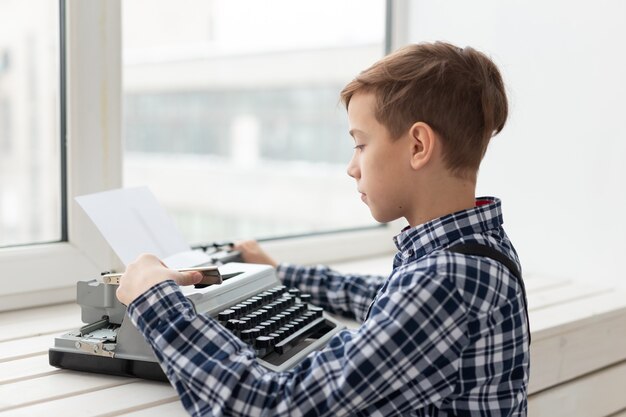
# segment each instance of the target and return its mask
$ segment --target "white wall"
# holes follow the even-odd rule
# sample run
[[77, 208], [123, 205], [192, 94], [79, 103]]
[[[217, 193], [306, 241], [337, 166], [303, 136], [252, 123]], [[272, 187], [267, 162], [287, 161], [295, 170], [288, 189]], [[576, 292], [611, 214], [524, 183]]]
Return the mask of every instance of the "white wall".
[[623, 266], [626, 255], [626, 12], [626, 1], [549, 1], [448, 0], [444, 1], [410, 1], [409, 42], [445, 40], [461, 46], [470, 45], [489, 54], [500, 67], [507, 85], [510, 101], [510, 118], [503, 132], [493, 140], [479, 175], [478, 194], [495, 195], [503, 198], [505, 226], [520, 254], [526, 273], [564, 277], [626, 286], [626, 271]]

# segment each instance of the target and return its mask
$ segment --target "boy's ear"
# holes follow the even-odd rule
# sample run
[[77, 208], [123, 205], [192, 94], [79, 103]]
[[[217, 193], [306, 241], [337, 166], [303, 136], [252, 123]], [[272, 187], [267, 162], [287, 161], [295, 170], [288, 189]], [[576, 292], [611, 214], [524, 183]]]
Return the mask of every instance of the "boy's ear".
[[416, 122], [411, 127], [409, 131], [409, 136], [411, 143], [411, 165], [414, 170], [420, 169], [428, 163], [433, 156], [434, 151], [436, 144], [436, 140], [435, 133], [429, 125], [423, 122]]

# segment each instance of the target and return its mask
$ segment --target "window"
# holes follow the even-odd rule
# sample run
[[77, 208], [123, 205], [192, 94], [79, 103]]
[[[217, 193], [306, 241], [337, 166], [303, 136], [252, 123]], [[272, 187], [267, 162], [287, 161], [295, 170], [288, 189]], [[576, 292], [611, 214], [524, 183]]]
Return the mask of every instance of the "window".
[[385, 21], [385, 2], [381, 0], [327, 0], [311, 2], [235, 0], [169, 2], [165, 0], [125, 0], [123, 4], [124, 94], [123, 130], [124, 144], [124, 185], [148, 185], [175, 220], [190, 243], [237, 238], [281, 236], [375, 225], [368, 210], [358, 198], [354, 181], [346, 175], [346, 165], [353, 151], [345, 111], [339, 103], [339, 92], [357, 73], [384, 55]]
[[60, 100], [59, 67], [60, 57], [59, 14], [59, 2], [52, 0], [36, 0], [32, 2], [21, 2], [0, 0], [0, 247], [60, 240], [62, 236], [61, 181], [61, 161], [59, 125]]
[[[122, 100], [122, 3], [126, 8], [126, 1], [100, 0], [88, 1], [38, 0], [35, 8], [29, 1], [28, 14], [22, 15], [7, 7], [21, 7], [20, 2], [0, 0], [0, 186], [0, 192], [5, 191], [6, 174], [14, 175], [20, 167], [10, 170], [5, 164], [11, 154], [19, 148], [30, 149], [23, 142], [11, 139], [25, 126], [30, 126], [47, 143], [36, 146], [47, 147], [46, 153], [38, 147], [31, 149], [31, 154], [48, 155], [55, 153], [55, 169], [47, 167], [45, 180], [52, 184], [45, 191], [55, 195], [54, 206], [48, 207], [44, 194], [36, 197], [32, 207], [18, 203], [18, 220], [31, 209], [44, 217], [56, 210], [54, 235], [24, 239], [19, 246], [0, 246], [1, 279], [11, 285], [0, 285], [0, 311], [70, 301], [75, 297], [76, 281], [98, 278], [100, 271], [124, 268], [91, 222], [73, 200], [77, 196], [122, 187], [122, 170], [130, 178], [132, 164], [122, 167], [122, 103], [126, 104], [124, 118], [127, 128], [141, 126], [144, 110], [137, 103], [149, 102], [158, 94], [171, 93], [172, 104], [191, 91], [171, 89], [152, 90], [139, 100], [139, 94], [155, 81], [162, 82], [161, 72], [173, 63], [153, 66], [135, 83], [131, 93], [130, 54], [125, 65], [126, 86], [125, 97], [135, 96]], [[166, 149], [170, 161], [185, 161], [192, 165], [194, 158], [205, 161], [227, 157], [242, 171], [254, 166], [241, 182], [253, 183], [260, 177], [254, 174], [267, 160], [293, 167], [305, 166], [319, 176], [327, 175], [325, 169], [339, 171], [339, 164], [333, 167], [334, 152], [329, 154], [323, 145], [309, 162], [297, 159], [307, 154], [299, 140], [281, 148], [281, 157], [272, 159], [267, 156], [276, 155], [275, 145], [280, 143], [281, 128], [270, 129], [276, 137], [270, 143], [261, 138], [251, 146], [237, 147], [236, 158], [233, 153], [233, 141], [194, 144], [195, 130], [220, 129], [219, 122], [185, 126], [186, 145], [198, 148], [192, 152]], [[284, 239], [267, 244], [277, 258], [298, 262], [326, 262], [358, 256], [366, 256], [388, 252], [391, 244], [389, 227], [377, 227], [313, 237]], [[36, 104], [42, 115], [41, 123], [29, 125], [21, 120], [22, 108], [14, 104], [6, 89], [19, 85], [2, 78], [15, 69], [12, 76], [24, 78], [28, 71], [15, 67], [26, 49], [22, 47], [6, 48], [20, 25], [26, 27], [49, 28], [47, 45], [56, 44], [53, 52], [33, 51], [32, 59], [50, 59], [44, 65], [50, 73], [45, 80], [36, 79], [37, 88], [47, 87], [46, 93], [55, 92]], [[261, 91], [246, 91], [251, 103], [257, 103], [254, 111], [239, 116], [229, 126], [230, 133], [246, 143], [254, 132], [268, 131], [267, 127], [258, 121], [259, 108], [277, 97], [291, 97], [295, 100], [314, 100], [315, 107], [330, 96], [330, 88], [315, 84], [321, 90], [315, 99], [309, 96], [311, 85], [300, 86], [290, 93], [277, 89], [265, 93]], [[181, 173], [172, 173], [172, 166], [160, 163], [165, 157], [162, 142], [159, 151], [138, 150], [141, 140], [138, 134], [134, 139], [128, 138], [126, 157], [171, 173], [170, 180]], [[166, 205], [187, 228], [195, 227], [196, 217], [180, 215], [193, 206], [184, 206], [184, 199], [171, 206], [166, 198]], [[156, 24], [163, 36], [186, 33], [180, 27], [172, 28], [165, 23], [177, 13], [165, 14]], [[216, 181], [203, 181], [200, 187], [180, 194], [193, 203], [194, 193], [209, 191], [215, 196]], [[202, 234], [201, 239], [216, 239], [235, 230], [224, 221], [210, 233]], [[188, 7], [191, 3], [184, 1], [175, 4], [187, 7], [185, 14], [192, 21], [205, 6], [203, 2], [190, 14]], [[64, 200], [67, 207], [66, 237], [62, 235], [61, 206]], [[152, 35], [150, 14], [144, 10], [145, 22], [138, 22], [147, 34]], [[63, 124], [67, 130], [63, 138], [67, 145], [65, 154], [61, 153], [59, 133]], [[185, 186], [184, 182], [163, 180], [169, 190]], [[341, 6], [326, 4], [330, 10], [339, 10], [359, 2], [346, 3], [338, 1]], [[147, 48], [134, 58], [148, 61], [151, 51]], [[349, 139], [342, 128], [341, 137], [333, 138], [349, 147]], [[294, 171], [275, 172], [277, 181], [286, 176], [295, 176]], [[222, 202], [235, 212], [239, 204], [221, 198]], [[67, 96], [65, 110], [59, 107], [60, 94]], [[32, 16], [39, 16], [36, 10], [41, 10], [48, 26]], [[61, 174], [61, 159], [66, 156], [66, 175]], [[222, 87], [231, 86], [227, 77], [218, 79]], [[174, 44], [173, 49], [186, 54], [189, 49]], [[34, 172], [47, 166], [43, 162], [27, 171]], [[64, 48], [60, 48], [58, 32], [64, 33]], [[310, 179], [298, 179], [297, 184], [308, 187]], [[246, 78], [232, 72], [231, 78], [239, 82]], [[193, 111], [185, 110], [185, 115], [206, 110], [196, 107]], [[185, 75], [176, 78], [180, 83], [190, 82]], [[241, 54], [242, 69], [250, 62]], [[153, 2], [146, 2], [142, 6], [152, 11]], [[257, 232], [279, 233], [270, 227]], [[131, 112], [137, 112], [133, 124], [128, 123], [131, 119]], [[344, 161], [340, 170], [346, 181], [350, 180], [344, 173]], [[315, 67], [316, 62], [295, 60]], [[341, 62], [351, 63], [351, 57], [342, 57]], [[353, 75], [365, 65], [355, 65]], [[369, 15], [366, 7], [362, 14], [364, 20]], [[212, 73], [204, 82], [215, 81]], [[168, 106], [159, 97], [158, 106]], [[290, 75], [285, 72], [275, 80], [284, 81], [281, 77]], [[161, 50], [153, 50], [155, 56], [161, 56]], [[221, 75], [227, 74], [226, 67], [221, 67]], [[58, 81], [64, 73], [65, 85]], [[0, 233], [5, 236], [4, 226], [0, 225]], [[346, 80], [335, 80], [340, 87]], [[356, 193], [352, 183], [348, 192]], [[134, 108], [130, 99], [138, 99]], [[245, 165], [255, 160], [259, 165]], [[341, 109], [337, 108], [338, 114], [345, 117]], [[304, 139], [311, 133], [300, 133]], [[247, 234], [247, 229], [241, 229], [240, 234]], [[331, 107], [338, 105], [334, 97]], [[251, 86], [237, 85], [244, 90]], [[331, 227], [326, 223], [319, 229]], [[206, 4], [220, 4], [215, 0]], [[215, 91], [217, 99], [224, 99]], [[4, 244], [15, 245], [16, 240]], [[245, 150], [254, 149], [254, 153]]]
[[[72, 300], [75, 296], [76, 280], [95, 278], [104, 269], [119, 267], [119, 263], [95, 228], [73, 201], [74, 196], [121, 187], [120, 116], [121, 55], [120, 46], [120, 2], [105, 0], [82, 2], [55, 0], [40, 0], [33, 2], [0, 1], [0, 98], [1, 137], [0, 172], [0, 221], [5, 221], [8, 206], [9, 219], [23, 220], [35, 217], [41, 226], [49, 217], [57, 226], [49, 226], [50, 234], [32, 233], [26, 238], [7, 240], [7, 227], [0, 223], [0, 237], [5, 246], [0, 248], [0, 262], [2, 269], [0, 291], [0, 311]], [[67, 125], [67, 175], [61, 174], [60, 125]], [[20, 173], [28, 178], [20, 183], [12, 202], [6, 203], [6, 190], [13, 186]], [[67, 224], [62, 234], [61, 201], [67, 202]], [[59, 104], [61, 92], [67, 95], [64, 118]], [[59, 32], [65, 33], [64, 48], [60, 48]], [[25, 167], [13, 162], [14, 155], [18, 155]], [[66, 85], [60, 82], [61, 73], [65, 74]], [[44, 182], [36, 187], [30, 187], [40, 179]], [[42, 30], [45, 39], [38, 39]], [[63, 179], [65, 184], [64, 191], [60, 185]], [[26, 192], [28, 200], [21, 197]]]

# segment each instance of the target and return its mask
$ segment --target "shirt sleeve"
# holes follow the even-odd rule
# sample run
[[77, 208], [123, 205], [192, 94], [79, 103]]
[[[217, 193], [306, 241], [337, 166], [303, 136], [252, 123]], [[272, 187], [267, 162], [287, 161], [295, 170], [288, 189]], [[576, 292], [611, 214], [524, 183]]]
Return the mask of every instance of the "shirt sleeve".
[[336, 335], [323, 350], [311, 354], [292, 370], [280, 373], [268, 371], [255, 361], [255, 352], [212, 318], [195, 312], [193, 306], [182, 294], [173, 281], [159, 283], [128, 306], [129, 316], [152, 347], [169, 380], [178, 392], [185, 408], [192, 416], [223, 415], [243, 416], [256, 415], [288, 416], [295, 415], [334, 416], [339, 415], [382, 415], [419, 409], [439, 402], [453, 392], [458, 373], [460, 355], [466, 343], [466, 311], [458, 292], [448, 280], [427, 279], [425, 286], [393, 284], [375, 301], [370, 318], [357, 330], [345, 330]]
[[332, 313], [363, 321], [371, 303], [385, 280], [383, 276], [369, 275], [346, 275], [333, 270], [326, 266], [320, 265], [308, 267], [283, 263], [278, 265], [277, 270], [278, 277], [286, 286], [297, 288], [306, 293], [311, 294], [313, 304], [317, 305]]

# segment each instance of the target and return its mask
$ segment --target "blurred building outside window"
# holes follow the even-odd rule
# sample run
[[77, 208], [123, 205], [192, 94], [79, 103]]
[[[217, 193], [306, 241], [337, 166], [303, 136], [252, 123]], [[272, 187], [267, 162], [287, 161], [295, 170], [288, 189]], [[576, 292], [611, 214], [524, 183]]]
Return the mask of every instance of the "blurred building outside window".
[[339, 92], [354, 76], [380, 58], [384, 52], [385, 0], [323, 0], [312, 2], [233, 0], [187, 0], [176, 2], [161, 0], [125, 0], [122, 4], [123, 28], [123, 102], [124, 186], [147, 185], [172, 216], [190, 244], [227, 239], [273, 237], [376, 225], [359, 198], [354, 180], [346, 175], [346, 166], [353, 152], [346, 113], [339, 101]]

